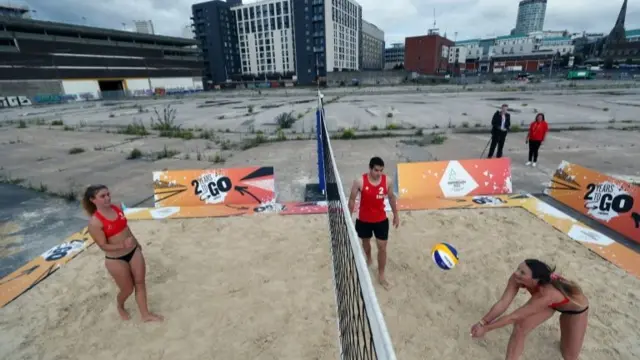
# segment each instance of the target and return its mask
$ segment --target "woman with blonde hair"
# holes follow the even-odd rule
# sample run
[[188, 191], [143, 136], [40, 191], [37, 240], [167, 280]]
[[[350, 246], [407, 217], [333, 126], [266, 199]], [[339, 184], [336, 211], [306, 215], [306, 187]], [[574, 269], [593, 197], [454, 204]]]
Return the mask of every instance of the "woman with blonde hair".
[[105, 252], [105, 266], [120, 290], [117, 296], [117, 309], [121, 318], [125, 320], [131, 319], [124, 307], [127, 298], [135, 291], [135, 296], [140, 312], [143, 321], [162, 321], [163, 317], [152, 313], [148, 310], [146, 285], [145, 281], [146, 271], [145, 260], [142, 253], [142, 248], [128, 226], [126, 217], [120, 208], [112, 204], [109, 189], [104, 185], [91, 185], [86, 190], [82, 200], [83, 207], [90, 217], [88, 230], [95, 243]]
[[[524, 350], [525, 338], [535, 328], [553, 316], [556, 310], [561, 313], [559, 320], [561, 335], [561, 352], [564, 360], [577, 360], [582, 347], [587, 327], [589, 308], [587, 298], [577, 284], [554, 273], [553, 269], [543, 262], [535, 259], [527, 259], [519, 265], [515, 272], [510, 276], [505, 290], [502, 296], [482, 319], [472, 327], [471, 332], [472, 337], [481, 337], [489, 331], [509, 325], [513, 325], [512, 333], [508, 344], [505, 359], [510, 360], [518, 360]], [[506, 311], [521, 288], [525, 288], [532, 296], [528, 302], [510, 314], [501, 316]]]

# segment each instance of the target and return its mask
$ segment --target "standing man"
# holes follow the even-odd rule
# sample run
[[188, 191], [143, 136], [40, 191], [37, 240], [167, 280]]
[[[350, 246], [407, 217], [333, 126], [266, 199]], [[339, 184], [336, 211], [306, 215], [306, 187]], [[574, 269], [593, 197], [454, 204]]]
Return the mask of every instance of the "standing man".
[[353, 182], [348, 203], [350, 214], [353, 214], [357, 195], [360, 191], [360, 199], [359, 210], [355, 226], [358, 236], [361, 240], [367, 259], [368, 266], [372, 263], [370, 239], [375, 235], [377, 247], [378, 271], [378, 279], [381, 285], [387, 290], [389, 285], [385, 278], [385, 270], [387, 254], [386, 250], [389, 230], [389, 221], [385, 209], [384, 198], [388, 197], [393, 215], [393, 225], [396, 229], [399, 224], [399, 219], [396, 204], [396, 199], [393, 189], [393, 181], [384, 174], [384, 161], [379, 157], [372, 157], [369, 163], [369, 172], [364, 174]]
[[503, 104], [500, 111], [496, 111], [492, 119], [491, 142], [489, 151], [488, 158], [492, 158], [497, 144], [497, 158], [501, 158], [503, 153], [503, 149], [507, 134], [510, 128], [511, 123], [510, 120], [510, 114], [507, 112], [508, 108], [508, 104]]

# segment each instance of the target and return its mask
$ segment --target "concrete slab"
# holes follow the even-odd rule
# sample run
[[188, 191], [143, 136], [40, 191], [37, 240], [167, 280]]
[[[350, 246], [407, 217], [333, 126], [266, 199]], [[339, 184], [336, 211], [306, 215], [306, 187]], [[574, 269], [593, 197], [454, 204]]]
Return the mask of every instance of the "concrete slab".
[[[220, 167], [271, 166], [275, 168], [276, 188], [279, 201], [303, 201], [306, 183], [317, 183], [316, 143], [312, 134], [315, 127], [315, 89], [281, 90], [206, 94], [178, 99], [138, 99], [124, 102], [72, 104], [4, 111], [0, 123], [0, 175], [12, 179], [24, 179], [23, 184], [46, 187], [47, 191], [63, 193], [72, 188], [79, 194], [89, 183], [104, 183], [111, 188], [115, 201], [130, 205], [153, 206], [151, 184], [153, 171], [165, 169], [200, 169]], [[504, 154], [512, 158], [514, 191], [540, 192], [558, 163], [565, 160], [618, 176], [640, 177], [640, 131], [606, 129], [610, 127], [626, 127], [632, 129], [640, 124], [636, 116], [640, 95], [637, 89], [615, 90], [569, 90], [550, 87], [536, 91], [517, 92], [509, 91], [480, 92], [480, 86], [468, 91], [453, 87], [446, 88], [424, 87], [419, 91], [414, 87], [360, 89], [346, 88], [322, 90], [325, 94], [327, 125], [333, 132], [347, 127], [369, 132], [374, 127], [382, 129], [390, 124], [399, 125], [406, 129], [394, 132], [405, 137], [384, 137], [362, 140], [331, 140], [346, 196], [352, 181], [366, 171], [369, 159], [376, 154], [385, 160], [387, 174], [394, 175], [397, 162], [478, 158], [490, 138], [487, 133], [467, 134], [452, 132], [464, 128], [485, 130], [495, 109], [505, 102], [511, 105], [513, 124], [529, 124], [537, 111], [544, 111], [552, 129], [571, 126], [598, 127], [593, 131], [552, 132], [541, 150], [538, 168], [524, 167], [528, 151], [524, 133], [509, 134]], [[143, 121], [148, 128], [154, 107], [160, 111], [167, 103], [177, 110], [176, 122], [184, 129], [193, 129], [195, 140], [158, 137], [156, 133], [143, 137], [118, 134], [118, 129], [135, 121]], [[290, 112], [300, 119], [284, 132], [289, 141], [261, 144], [245, 150], [228, 144], [255, 139], [261, 130], [267, 135], [275, 133], [274, 117], [283, 112]], [[435, 131], [446, 131], [448, 139], [441, 145], [418, 146], [406, 144], [419, 128], [426, 134]], [[168, 158], [126, 159], [134, 148], [148, 155], [162, 151], [166, 148], [176, 152]], [[85, 219], [77, 203], [72, 203], [65, 217]], [[41, 242], [42, 247], [53, 246], [61, 240], [62, 236]], [[38, 125], [61, 119], [68, 128], [65, 132], [64, 126]], [[201, 130], [213, 130], [213, 138], [200, 139]], [[84, 153], [68, 154], [72, 147], [84, 148]], [[23, 120], [27, 128], [18, 128], [19, 120]], [[249, 115], [248, 106], [254, 106]]]

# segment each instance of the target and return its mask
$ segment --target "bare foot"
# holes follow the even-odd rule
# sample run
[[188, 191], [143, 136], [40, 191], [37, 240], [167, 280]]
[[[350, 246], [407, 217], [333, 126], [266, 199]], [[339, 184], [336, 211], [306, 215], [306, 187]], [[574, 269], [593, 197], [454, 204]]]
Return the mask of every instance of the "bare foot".
[[163, 321], [164, 319], [164, 317], [159, 315], [154, 314], [150, 312], [146, 315], [141, 317], [142, 321], [144, 322], [159, 321]]
[[379, 282], [385, 290], [389, 290], [389, 287], [390, 285], [386, 280], [384, 276], [385, 275], [379, 275]]
[[128, 320], [130, 319], [130, 315], [129, 314], [124, 308], [125, 307], [119, 307], [118, 305], [117, 309], [120, 316], [122, 320]]

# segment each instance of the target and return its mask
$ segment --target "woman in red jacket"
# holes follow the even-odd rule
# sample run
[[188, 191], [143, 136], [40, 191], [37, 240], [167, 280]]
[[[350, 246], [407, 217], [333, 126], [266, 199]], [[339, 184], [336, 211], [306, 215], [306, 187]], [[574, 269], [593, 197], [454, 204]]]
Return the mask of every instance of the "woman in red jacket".
[[539, 149], [541, 145], [544, 141], [548, 130], [548, 125], [546, 121], [543, 113], [538, 113], [536, 116], [535, 121], [531, 123], [529, 129], [525, 144], [526, 143], [530, 144], [529, 145], [529, 153], [528, 160], [526, 164], [527, 166], [531, 165], [535, 167], [537, 165], [538, 153]]

